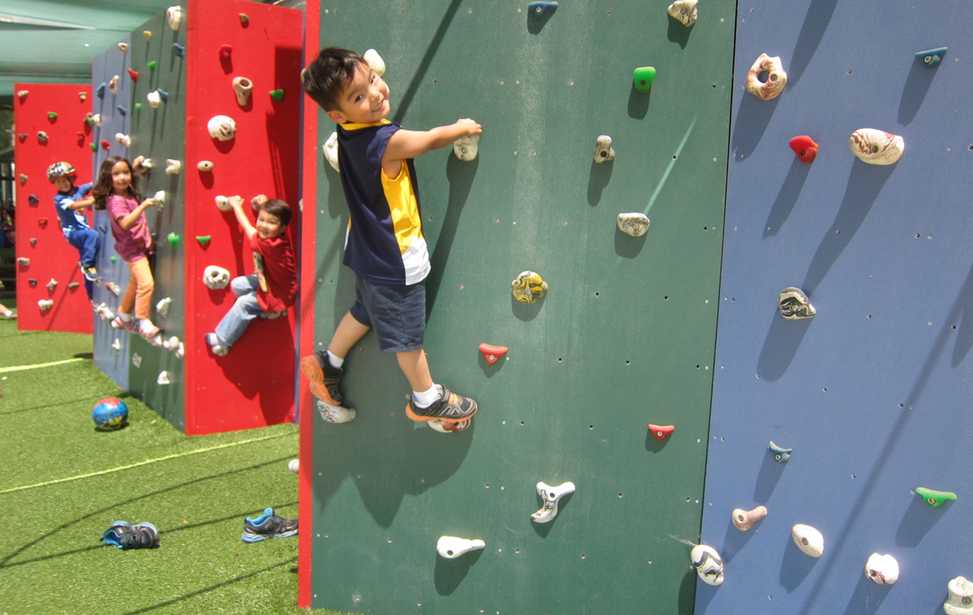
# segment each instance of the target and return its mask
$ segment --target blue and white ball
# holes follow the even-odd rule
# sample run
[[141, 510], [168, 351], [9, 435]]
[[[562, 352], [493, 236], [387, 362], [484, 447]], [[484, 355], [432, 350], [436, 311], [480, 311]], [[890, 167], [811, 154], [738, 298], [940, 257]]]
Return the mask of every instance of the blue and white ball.
[[96, 429], [100, 431], [112, 431], [120, 429], [124, 427], [128, 424], [128, 408], [124, 401], [114, 397], [107, 397], [98, 401], [94, 406], [92, 412], [92, 418], [95, 424]]

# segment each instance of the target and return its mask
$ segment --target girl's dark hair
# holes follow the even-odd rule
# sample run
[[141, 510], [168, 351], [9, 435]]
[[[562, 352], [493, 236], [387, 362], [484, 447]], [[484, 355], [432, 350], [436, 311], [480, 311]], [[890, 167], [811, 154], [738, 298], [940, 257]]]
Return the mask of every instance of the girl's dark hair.
[[292, 212], [288, 204], [282, 200], [272, 199], [263, 204], [261, 210], [278, 218], [282, 227], [287, 227], [291, 219]]
[[133, 172], [131, 163], [125, 158], [121, 156], [111, 156], [104, 160], [100, 167], [98, 176], [91, 194], [95, 199], [95, 203], [94, 207], [97, 209], [105, 209], [107, 199], [113, 192], [112, 170], [115, 164], [119, 162], [125, 162], [129, 169], [132, 179], [127, 192], [129, 196], [137, 201], [142, 201], [141, 196], [135, 189], [135, 176]]
[[337, 101], [342, 89], [354, 76], [358, 64], [366, 64], [364, 59], [356, 52], [341, 48], [329, 47], [321, 50], [316, 59], [301, 72], [302, 86], [306, 93], [326, 111], [333, 111], [338, 110]]

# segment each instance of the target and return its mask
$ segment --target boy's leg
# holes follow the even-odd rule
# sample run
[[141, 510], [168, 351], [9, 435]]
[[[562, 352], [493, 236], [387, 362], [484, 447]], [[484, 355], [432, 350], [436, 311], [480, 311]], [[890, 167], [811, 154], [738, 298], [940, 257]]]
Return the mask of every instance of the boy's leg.
[[424, 392], [432, 388], [434, 385], [428, 364], [426, 354], [422, 348], [415, 350], [395, 353], [400, 368], [411, 386], [412, 391], [417, 392]]
[[[216, 340], [212, 340], [207, 334], [207, 342], [214, 350], [215, 354], [225, 354], [246, 330], [252, 320], [258, 317], [261, 312], [256, 293], [252, 291], [239, 295], [234, 304], [220, 322], [215, 331]], [[219, 350], [217, 346], [223, 346]]]
[[98, 232], [92, 229], [79, 229], [71, 232], [68, 238], [69, 243], [78, 250], [82, 271], [86, 280], [93, 281], [97, 278], [96, 260], [100, 242], [100, 236]]
[[[314, 354], [303, 357], [301, 361], [301, 370], [308, 382], [310, 391], [313, 396], [327, 404], [340, 407], [344, 402], [340, 386], [343, 370], [344, 359], [357, 342], [370, 330], [367, 313], [358, 301], [352, 308], [344, 315], [335, 332], [326, 352], [318, 351]], [[329, 356], [329, 351], [334, 358]]]

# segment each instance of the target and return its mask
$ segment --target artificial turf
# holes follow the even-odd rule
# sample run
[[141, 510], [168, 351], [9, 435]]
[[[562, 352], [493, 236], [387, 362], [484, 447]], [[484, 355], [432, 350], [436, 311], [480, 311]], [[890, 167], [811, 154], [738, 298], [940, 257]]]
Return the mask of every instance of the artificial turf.
[[[271, 540], [249, 545], [240, 540], [243, 518], [270, 506], [286, 518], [297, 515], [297, 481], [286, 465], [297, 453], [297, 431], [294, 425], [187, 439], [138, 400], [125, 395], [86, 358], [91, 350], [90, 335], [16, 332], [16, 321], [0, 321], [0, 468], [0, 502], [6, 521], [0, 535], [0, 614], [231, 613], [302, 613], [297, 607], [297, 538]], [[150, 521], [160, 529], [160, 548], [124, 551], [99, 544], [100, 535], [114, 520]], [[89, 415], [95, 399], [110, 395], [123, 397], [129, 407], [130, 425], [119, 432], [95, 432]], [[84, 361], [23, 371], [3, 371], [10, 366], [70, 359], [79, 355]], [[101, 472], [164, 457], [170, 458], [117, 471]]]

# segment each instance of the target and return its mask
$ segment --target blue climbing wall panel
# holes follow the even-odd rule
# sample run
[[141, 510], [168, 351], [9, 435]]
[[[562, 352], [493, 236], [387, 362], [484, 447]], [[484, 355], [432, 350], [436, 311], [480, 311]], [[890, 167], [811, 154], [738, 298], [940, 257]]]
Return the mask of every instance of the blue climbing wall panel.
[[[94, 164], [92, 181], [96, 183], [101, 163], [110, 156], [128, 156], [127, 148], [115, 141], [115, 133], [129, 134], [129, 117], [118, 112], [116, 107], [121, 104], [126, 108], [131, 107], [132, 83], [126, 71], [130, 66], [128, 54], [113, 46], [92, 61], [92, 91], [96, 92], [99, 85], [110, 81], [114, 75], [120, 76], [117, 94], [113, 95], [107, 89], [101, 98], [95, 93], [92, 97], [92, 113], [101, 114], [102, 124], [93, 128], [92, 142], [98, 144]], [[112, 313], [116, 313], [120, 297], [109, 291], [106, 282], [114, 282], [123, 293], [128, 281], [128, 268], [114, 250], [114, 243], [107, 212], [95, 210], [95, 225], [101, 235], [102, 244], [97, 265], [102, 284], [95, 286], [94, 297], [95, 304], [106, 304]], [[99, 369], [105, 373], [124, 391], [128, 386], [128, 335], [111, 328], [109, 319], [96, 317], [94, 332], [94, 360]], [[109, 150], [100, 146], [102, 140], [110, 144]], [[128, 44], [130, 36], [126, 35], [119, 40]], [[116, 349], [111, 346], [117, 339], [120, 348]]]
[[[969, 29], [973, 5], [955, 0], [924, 6], [902, 0], [857, 2], [740, 0], [738, 14], [724, 257], [702, 539], [717, 548], [727, 561], [726, 583], [718, 589], [698, 584], [696, 614], [765, 613], [849, 615], [941, 612], [949, 578], [973, 574], [973, 534], [969, 530], [973, 498], [969, 458], [973, 421], [969, 411], [973, 392], [973, 223], [969, 197], [973, 191], [969, 65], [973, 58]], [[847, 146], [849, 133], [866, 126], [904, 135], [907, 151], [895, 167], [868, 166], [854, 159]], [[779, 100], [763, 103], [742, 89], [748, 67], [761, 52], [781, 56], [791, 80]], [[814, 321], [783, 321], [776, 314], [776, 293], [789, 285], [805, 288], [818, 312]], [[901, 566], [900, 580], [892, 587], [875, 586], [863, 576], [864, 563], [872, 552], [892, 554]], [[825, 535], [825, 554], [819, 561], [804, 556], [791, 544], [790, 527], [797, 522], [813, 525]], [[747, 535], [731, 525], [730, 510], [766, 504], [770, 516]], [[822, 147], [811, 167], [797, 162], [787, 147], [789, 137], [809, 133]], [[921, 485], [956, 491], [960, 500], [933, 511], [910, 491]], [[943, 64], [933, 70], [914, 61], [914, 51], [949, 45]], [[788, 465], [777, 465], [766, 451], [769, 439], [796, 450]]]

